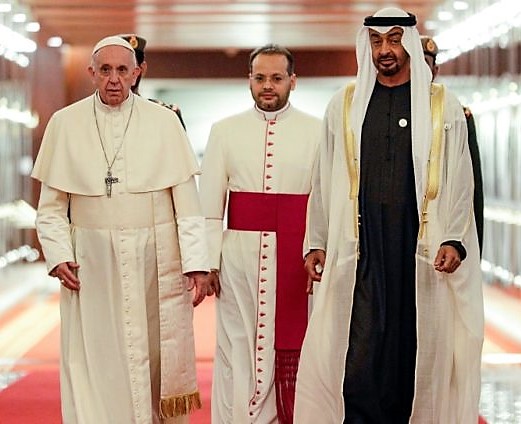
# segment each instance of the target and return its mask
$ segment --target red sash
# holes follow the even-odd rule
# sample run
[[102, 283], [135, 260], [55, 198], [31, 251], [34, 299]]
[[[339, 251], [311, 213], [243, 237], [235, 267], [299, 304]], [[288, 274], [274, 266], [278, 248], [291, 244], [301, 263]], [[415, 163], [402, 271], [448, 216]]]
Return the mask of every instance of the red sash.
[[277, 246], [276, 314], [275, 319], [275, 350], [300, 350], [306, 329], [308, 317], [308, 295], [306, 291], [307, 277], [302, 256], [304, 235], [306, 222], [307, 194], [272, 194], [248, 192], [230, 192], [228, 206], [228, 228], [233, 230], [254, 231], [265, 231], [276, 232]]

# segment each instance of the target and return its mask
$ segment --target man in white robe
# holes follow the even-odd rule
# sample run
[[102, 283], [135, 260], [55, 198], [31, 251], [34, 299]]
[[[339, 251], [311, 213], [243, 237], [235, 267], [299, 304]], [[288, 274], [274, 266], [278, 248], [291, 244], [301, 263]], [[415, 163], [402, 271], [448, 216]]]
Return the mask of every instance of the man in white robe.
[[383, 423], [454, 424], [478, 422], [481, 352], [483, 337], [483, 305], [478, 243], [472, 208], [472, 167], [468, 148], [466, 123], [461, 106], [453, 95], [439, 86], [431, 88], [431, 74], [424, 60], [415, 17], [397, 8], [386, 8], [367, 18], [357, 37], [357, 57], [359, 68], [355, 85], [342, 90], [331, 100], [326, 113], [319, 158], [308, 209], [306, 267], [311, 282], [318, 281], [313, 310], [303, 346], [297, 380], [294, 421], [300, 424]]
[[61, 281], [61, 357], [60, 361], [62, 416], [65, 424], [170, 423], [187, 422], [189, 413], [201, 406], [196, 380], [192, 315], [194, 306], [203, 300], [207, 292], [208, 257], [204, 226], [194, 175], [198, 173], [197, 162], [179, 120], [169, 110], [133, 94], [130, 89], [139, 73], [131, 44], [119, 37], [106, 37], [94, 47], [89, 73], [97, 89], [94, 94], [55, 113], [49, 121], [32, 175], [42, 183], [36, 225], [49, 273]]
[[[291, 423], [293, 415], [294, 387], [301, 345], [308, 319], [306, 284], [307, 280], [302, 255], [307, 199], [310, 191], [312, 170], [318, 150], [320, 120], [296, 109], [287, 100], [296, 83], [293, 55], [286, 49], [271, 44], [255, 50], [250, 57], [250, 90], [255, 101], [254, 108], [214, 123], [203, 160], [200, 182], [201, 201], [207, 222], [212, 284], [220, 293], [217, 303], [217, 345], [214, 367], [212, 397], [212, 422], [221, 424], [270, 423]], [[227, 215], [227, 229], [223, 232], [225, 211]]]

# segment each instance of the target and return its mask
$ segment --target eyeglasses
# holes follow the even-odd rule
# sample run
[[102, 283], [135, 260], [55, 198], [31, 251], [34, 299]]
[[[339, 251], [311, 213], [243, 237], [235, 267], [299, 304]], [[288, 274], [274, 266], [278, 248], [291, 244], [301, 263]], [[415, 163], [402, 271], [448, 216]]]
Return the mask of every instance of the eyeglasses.
[[262, 85], [269, 81], [270, 83], [274, 85], [278, 85], [284, 82], [289, 76], [288, 74], [274, 74], [270, 76], [268, 76], [260, 74], [254, 74], [256, 75], [251, 75], [250, 78], [253, 82], [257, 84]]

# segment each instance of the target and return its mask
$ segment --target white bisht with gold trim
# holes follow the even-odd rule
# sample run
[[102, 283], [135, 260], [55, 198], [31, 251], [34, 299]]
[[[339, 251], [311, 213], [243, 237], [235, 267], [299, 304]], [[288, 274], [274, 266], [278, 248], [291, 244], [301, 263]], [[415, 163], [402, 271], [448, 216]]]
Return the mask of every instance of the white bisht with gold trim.
[[[472, 209], [472, 170], [467, 141], [467, 129], [461, 106], [454, 96], [446, 92], [444, 104], [442, 146], [436, 172], [438, 187], [436, 196], [428, 202], [422, 238], [418, 242], [416, 257], [417, 317], [417, 333], [418, 339], [415, 394], [410, 422], [420, 424], [456, 424], [477, 422], [480, 385], [481, 350], [483, 339], [483, 305], [477, 236]], [[355, 136], [355, 146], [347, 150], [345, 144], [345, 90], [341, 90], [332, 99], [327, 109], [322, 137], [319, 163], [308, 208], [307, 247], [326, 250], [326, 261], [321, 282], [316, 290], [314, 305], [303, 347], [297, 380], [295, 422], [299, 424], [341, 424], [344, 418], [343, 382], [357, 264], [358, 237], [357, 230], [357, 197], [358, 175], [352, 172], [352, 162], [360, 158], [359, 138]], [[462, 241], [468, 256], [453, 275], [434, 271], [433, 262], [440, 244], [448, 240]], [[422, 171], [415, 176], [420, 217], [423, 197], [428, 186], [427, 160], [417, 160], [426, 157], [425, 147], [413, 144], [413, 155]], [[346, 150], [352, 152], [356, 157], [346, 157]]]

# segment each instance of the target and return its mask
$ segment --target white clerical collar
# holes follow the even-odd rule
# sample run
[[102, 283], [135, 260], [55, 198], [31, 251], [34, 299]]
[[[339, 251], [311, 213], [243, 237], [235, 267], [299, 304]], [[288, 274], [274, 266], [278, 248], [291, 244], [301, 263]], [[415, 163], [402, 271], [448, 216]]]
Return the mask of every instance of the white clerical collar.
[[256, 104], [255, 106], [255, 110], [264, 117], [264, 120], [276, 120], [285, 112], [290, 108], [290, 104], [288, 101], [285, 106], [278, 110], [274, 111], [267, 111], [261, 110]]
[[106, 104], [102, 101], [98, 90], [96, 90], [95, 95], [96, 102], [98, 107], [102, 110], [106, 112], [124, 112], [131, 108], [133, 104], [133, 98], [134, 94], [130, 91], [127, 98], [120, 104], [116, 106], [110, 106]]

